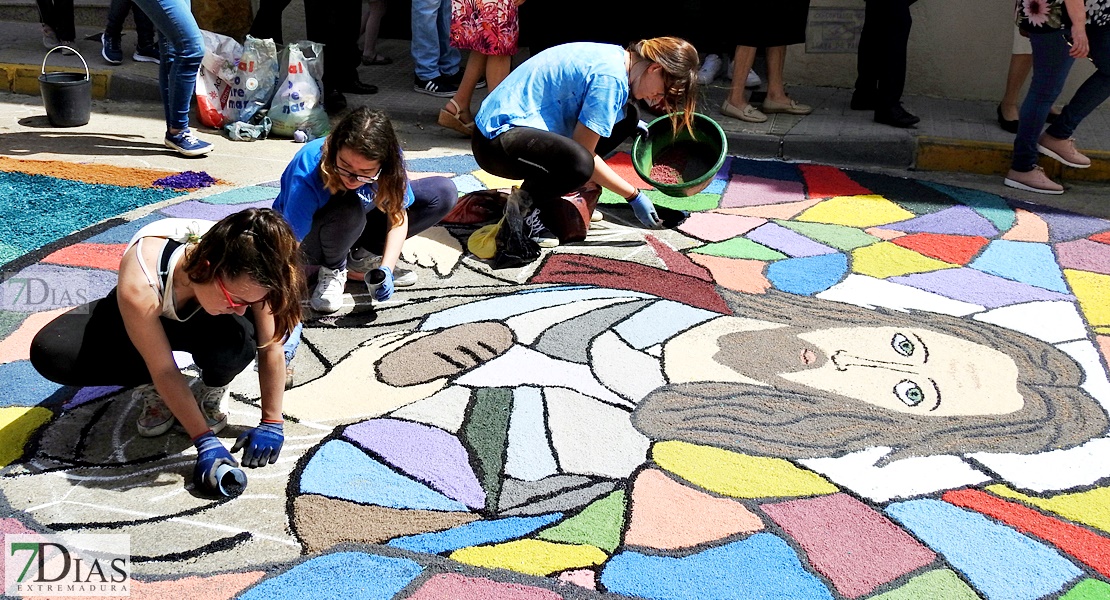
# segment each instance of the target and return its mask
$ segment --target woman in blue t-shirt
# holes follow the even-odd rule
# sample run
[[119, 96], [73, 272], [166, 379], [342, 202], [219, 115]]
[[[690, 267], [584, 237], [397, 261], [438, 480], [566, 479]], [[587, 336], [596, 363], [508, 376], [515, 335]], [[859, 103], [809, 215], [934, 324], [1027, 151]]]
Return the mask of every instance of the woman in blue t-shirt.
[[362, 106], [345, 116], [326, 138], [311, 141], [297, 153], [282, 175], [280, 192], [273, 205], [288, 221], [303, 250], [308, 264], [320, 266], [317, 284], [309, 302], [315, 311], [326, 313], [335, 312], [342, 306], [348, 268], [359, 273], [381, 272], [365, 276], [375, 300], [383, 301], [391, 298], [395, 286], [412, 286], [417, 278], [414, 272], [397, 267], [404, 240], [438, 223], [455, 206], [458, 188], [446, 177], [430, 177], [408, 182], [401, 149], [390, 120], [382, 113]]
[[528, 193], [538, 209], [591, 180], [626, 199], [644, 226], [658, 229], [663, 224], [649, 198], [615, 172], [602, 157], [638, 130], [639, 113], [632, 101], [641, 100], [667, 113], [684, 111], [682, 116], [672, 116], [673, 127], [690, 127], [696, 96], [695, 88], [699, 61], [696, 49], [686, 41], [670, 36], [637, 41], [626, 49], [617, 45], [587, 42], [568, 43], [544, 50], [523, 63], [486, 97], [476, 117], [472, 146], [476, 162], [487, 172], [510, 179], [523, 179], [521, 189]]

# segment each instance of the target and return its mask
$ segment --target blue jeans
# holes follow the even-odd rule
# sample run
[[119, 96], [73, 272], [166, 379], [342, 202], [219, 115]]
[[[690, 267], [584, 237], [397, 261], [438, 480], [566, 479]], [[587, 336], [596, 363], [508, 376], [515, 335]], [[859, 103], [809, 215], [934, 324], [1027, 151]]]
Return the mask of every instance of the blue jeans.
[[450, 46], [451, 0], [413, 0], [411, 14], [412, 30], [411, 53], [415, 63], [415, 75], [422, 80], [429, 80], [441, 75], [453, 75], [458, 72], [461, 61], [461, 54], [459, 50]]
[[155, 39], [155, 29], [153, 24], [143, 11], [133, 4], [132, 0], [111, 0], [104, 32], [109, 38], [119, 38], [122, 33], [122, 27], [129, 10], [133, 13], [137, 35], [137, 46], [141, 48], [153, 46]]
[[1063, 32], [1033, 34], [1029, 36], [1033, 52], [1033, 73], [1028, 92], [1021, 106], [1019, 114], [1019, 126], [1014, 143], [1011, 168], [1016, 171], [1023, 172], [1031, 171], [1037, 163], [1038, 156], [1037, 143], [1051, 108], [1062, 90], [1074, 61], [1068, 54], [1069, 46]]
[[1086, 30], [1089, 42], [1089, 55], [1098, 69], [1081, 84], [1060, 115], [1047, 130], [1048, 134], [1059, 139], [1069, 139], [1080, 123], [1110, 96], [1110, 26], [1088, 26]]
[[194, 94], [197, 72], [205, 53], [205, 45], [201, 31], [191, 12], [189, 0], [132, 0], [150, 19], [159, 33], [161, 58], [159, 69], [159, 81], [167, 128], [177, 130], [188, 127], [190, 105]]

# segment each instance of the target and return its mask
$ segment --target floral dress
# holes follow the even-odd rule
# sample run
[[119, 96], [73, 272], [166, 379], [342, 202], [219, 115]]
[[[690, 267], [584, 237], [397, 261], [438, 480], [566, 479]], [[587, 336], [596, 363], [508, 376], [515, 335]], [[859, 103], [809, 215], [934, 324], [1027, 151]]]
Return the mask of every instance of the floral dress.
[[1016, 24], [1022, 31], [1030, 33], [1045, 33], [1059, 30], [1070, 24], [1063, 0], [1016, 0]]
[[518, 6], [513, 0], [451, 0], [452, 12], [450, 34], [450, 42], [453, 47], [464, 50], [476, 51], [486, 55], [511, 56], [517, 53], [519, 34]]

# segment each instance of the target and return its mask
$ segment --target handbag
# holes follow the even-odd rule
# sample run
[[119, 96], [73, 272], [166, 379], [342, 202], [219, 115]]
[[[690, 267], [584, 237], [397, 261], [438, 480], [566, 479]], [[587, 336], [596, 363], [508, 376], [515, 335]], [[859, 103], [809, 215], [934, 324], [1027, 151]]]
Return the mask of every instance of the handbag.
[[558, 237], [561, 243], [575, 242], [584, 240], [591, 223], [591, 218], [602, 192], [601, 186], [589, 181], [588, 183], [556, 199], [543, 208], [540, 212], [540, 219], [551, 232]]

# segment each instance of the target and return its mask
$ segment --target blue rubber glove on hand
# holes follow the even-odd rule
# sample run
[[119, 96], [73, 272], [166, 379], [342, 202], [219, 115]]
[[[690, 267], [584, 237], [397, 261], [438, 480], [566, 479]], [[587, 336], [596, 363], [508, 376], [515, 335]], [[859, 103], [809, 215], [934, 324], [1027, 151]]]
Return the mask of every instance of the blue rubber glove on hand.
[[663, 229], [663, 223], [650, 199], [649, 200], [642, 191], [637, 193], [635, 197], [628, 201], [635, 215], [645, 227], [656, 229]]
[[388, 267], [382, 266], [377, 269], [385, 273], [385, 278], [379, 286], [374, 292], [373, 296], [376, 301], [385, 301], [391, 298], [394, 292], [394, 278], [392, 270]]
[[234, 467], [239, 466], [233, 457], [217, 438], [213, 432], [209, 431], [193, 439], [198, 455], [193, 476], [193, 484], [198, 490], [210, 494], [219, 494], [219, 486], [216, 475], [217, 468], [225, 464]]
[[242, 465], [251, 468], [261, 467], [267, 464], [274, 464], [278, 459], [284, 440], [282, 422], [262, 421], [258, 426], [243, 433], [238, 437], [230, 452], [234, 452], [244, 448]]

